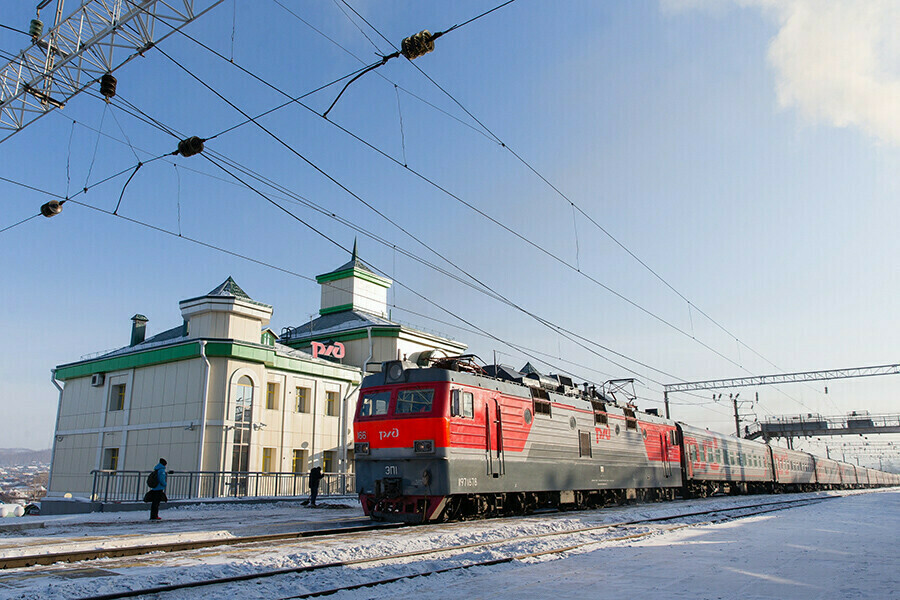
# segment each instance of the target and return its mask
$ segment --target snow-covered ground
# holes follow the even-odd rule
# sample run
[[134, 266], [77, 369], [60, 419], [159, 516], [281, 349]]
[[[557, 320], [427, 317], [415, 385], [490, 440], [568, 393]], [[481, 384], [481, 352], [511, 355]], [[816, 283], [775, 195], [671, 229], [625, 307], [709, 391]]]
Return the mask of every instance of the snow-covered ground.
[[[193, 600], [234, 596], [243, 598], [278, 598], [498, 557], [510, 551], [525, 553], [598, 540], [596, 544], [568, 552], [488, 567], [477, 567], [338, 594], [334, 598], [407, 598], [419, 600], [457, 598], [649, 598], [742, 600], [767, 598], [818, 599], [900, 599], [900, 564], [897, 539], [900, 528], [900, 488], [866, 493], [805, 494], [810, 498], [840, 496], [819, 503], [718, 524], [702, 524], [671, 531], [668, 524], [642, 526], [653, 535], [629, 541], [608, 541], [617, 531], [535, 538], [530, 535], [681, 512], [785, 499], [793, 496], [727, 498], [610, 508], [600, 511], [543, 514], [522, 518], [452, 524], [242, 547], [227, 546], [172, 555], [158, 553], [136, 557], [107, 559], [90, 563], [0, 571], [0, 599], [75, 598], [136, 588], [337, 561], [514, 537], [518, 539], [503, 548], [472, 548], [445, 555], [372, 563], [212, 588], [198, 588], [162, 596]], [[331, 508], [308, 509], [293, 503], [197, 506], [162, 511], [162, 523], [147, 523], [145, 513], [107, 513], [37, 518], [45, 527], [23, 531], [0, 531], [0, 556], [96, 547], [278, 532], [361, 519], [359, 508], [331, 500]]]

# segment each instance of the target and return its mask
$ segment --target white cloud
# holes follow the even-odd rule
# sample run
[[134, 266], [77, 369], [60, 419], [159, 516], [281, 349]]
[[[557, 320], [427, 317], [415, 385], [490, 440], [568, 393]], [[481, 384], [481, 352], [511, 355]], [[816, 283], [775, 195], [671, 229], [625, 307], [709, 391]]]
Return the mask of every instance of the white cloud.
[[775, 71], [778, 101], [782, 107], [797, 109], [807, 119], [840, 127], [855, 127], [885, 142], [900, 146], [900, 0], [660, 0], [664, 10], [717, 9], [728, 3], [745, 7], [758, 7], [777, 21], [779, 28], [769, 47], [768, 59]]

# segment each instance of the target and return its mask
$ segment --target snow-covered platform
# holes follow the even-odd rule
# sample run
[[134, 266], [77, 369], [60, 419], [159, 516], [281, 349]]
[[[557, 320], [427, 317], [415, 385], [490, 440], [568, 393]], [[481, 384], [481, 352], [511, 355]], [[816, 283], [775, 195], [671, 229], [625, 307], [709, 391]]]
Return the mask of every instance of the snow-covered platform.
[[[511, 539], [517, 554], [546, 550], [551, 541], [540, 533], [564, 532], [551, 540], [556, 547], [591, 543], [568, 552], [488, 567], [474, 567], [336, 594], [334, 598], [445, 600], [452, 598], [512, 599], [554, 597], [569, 599], [632, 598], [747, 600], [774, 599], [900, 599], [897, 534], [900, 529], [900, 488], [877, 491], [818, 493], [777, 496], [730, 497], [617, 507], [596, 511], [538, 514], [527, 517], [438, 525], [323, 539], [170, 555], [157, 553], [143, 557], [97, 561], [97, 568], [66, 564], [0, 571], [0, 599], [78, 598], [93, 594], [332, 562], [367, 556]], [[318, 527], [363, 518], [358, 505], [335, 504], [313, 510], [293, 502], [252, 505], [189, 506], [168, 511], [162, 523], [149, 523], [138, 513], [93, 513], [89, 515], [35, 518], [45, 526], [34, 531], [0, 532], [0, 553], [64, 551], [68, 549], [215, 538]], [[190, 600], [219, 597], [274, 598], [433, 570], [492, 557], [497, 550], [472, 547], [454, 553], [360, 565], [275, 580], [254, 580], [229, 589], [183, 589], [178, 597]], [[578, 528], [751, 504], [773, 502], [800, 497], [823, 500], [816, 503], [715, 524], [702, 524], [673, 529], [667, 523], [645, 527], [652, 534], [640, 539], [613, 541], [569, 532]]]

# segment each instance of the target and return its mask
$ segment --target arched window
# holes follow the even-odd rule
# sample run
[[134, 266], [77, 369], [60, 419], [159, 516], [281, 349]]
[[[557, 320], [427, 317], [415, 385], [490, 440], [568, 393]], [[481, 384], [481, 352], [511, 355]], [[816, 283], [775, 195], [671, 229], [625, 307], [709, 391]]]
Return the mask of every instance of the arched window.
[[249, 464], [250, 437], [252, 416], [253, 394], [254, 386], [249, 376], [244, 375], [239, 377], [234, 387], [234, 419], [235, 423], [232, 453], [232, 471], [249, 471]]

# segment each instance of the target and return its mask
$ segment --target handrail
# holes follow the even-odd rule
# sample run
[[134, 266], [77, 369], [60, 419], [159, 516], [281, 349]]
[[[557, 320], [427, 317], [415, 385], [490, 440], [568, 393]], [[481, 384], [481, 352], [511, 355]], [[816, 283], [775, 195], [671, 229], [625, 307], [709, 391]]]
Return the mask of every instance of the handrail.
[[[289, 497], [309, 495], [308, 473], [209, 471], [173, 471], [168, 473], [166, 493], [169, 500], [211, 499], [235, 497]], [[147, 490], [146, 478], [150, 471], [116, 470], [91, 470], [93, 479], [91, 500], [102, 502], [141, 502]], [[319, 496], [329, 496], [355, 494], [355, 475], [351, 473], [324, 473], [319, 485]]]

